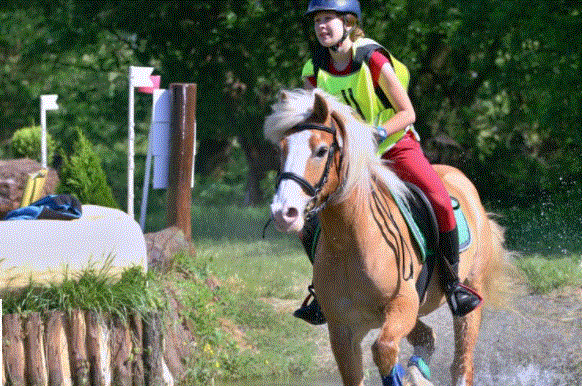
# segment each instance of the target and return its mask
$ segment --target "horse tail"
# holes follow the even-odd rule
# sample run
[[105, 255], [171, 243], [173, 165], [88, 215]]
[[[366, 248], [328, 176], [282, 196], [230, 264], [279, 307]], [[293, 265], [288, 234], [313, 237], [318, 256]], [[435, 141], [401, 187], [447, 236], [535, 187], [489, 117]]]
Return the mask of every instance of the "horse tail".
[[512, 263], [512, 259], [516, 254], [504, 248], [505, 240], [505, 229], [494, 220], [495, 214], [487, 214], [490, 230], [489, 253], [483, 279], [483, 294], [484, 298], [490, 306], [498, 307], [505, 306], [512, 291], [511, 283], [513, 282], [512, 278], [516, 278], [518, 272]]

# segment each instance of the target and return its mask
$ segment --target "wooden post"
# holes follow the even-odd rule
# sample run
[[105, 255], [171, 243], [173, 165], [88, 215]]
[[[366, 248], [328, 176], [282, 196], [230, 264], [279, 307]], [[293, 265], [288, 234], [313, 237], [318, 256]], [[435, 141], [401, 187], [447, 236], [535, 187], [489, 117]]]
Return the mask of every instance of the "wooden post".
[[85, 315], [87, 330], [86, 344], [87, 354], [87, 358], [89, 362], [90, 380], [90, 384], [96, 386], [107, 385], [102, 368], [104, 360], [102, 357], [103, 346], [107, 346], [108, 342], [102, 342], [102, 328], [100, 322], [100, 315], [95, 311], [87, 311]]
[[132, 365], [130, 359], [132, 355], [132, 343], [128, 324], [122, 320], [120, 316], [113, 316], [113, 321], [111, 335], [111, 365], [112, 374], [111, 385], [122, 386], [132, 385]]
[[132, 367], [133, 385], [140, 386], [145, 385], [143, 356], [143, 324], [142, 319], [136, 312], [130, 316], [130, 321], [131, 335], [133, 347], [133, 362]]
[[196, 125], [196, 96], [197, 84], [174, 83], [170, 85], [172, 104], [170, 144], [171, 142], [169, 176], [167, 222], [169, 226], [176, 226], [184, 232], [186, 240], [191, 240], [191, 193], [193, 159], [195, 147]]
[[44, 325], [39, 312], [35, 312], [30, 314], [25, 324], [25, 342], [26, 364], [26, 378], [28, 385], [42, 386], [47, 385], [48, 380], [44, 350], [43, 338], [44, 332]]
[[151, 313], [146, 320], [143, 331], [144, 353], [144, 376], [146, 385], [163, 385], [163, 366], [162, 362], [163, 358], [163, 338], [162, 333], [163, 325], [161, 315], [158, 313]]
[[2, 319], [3, 337], [2, 349], [3, 351], [3, 359], [5, 367], [5, 371], [7, 380], [10, 385], [25, 385], [25, 374], [24, 376], [25, 360], [22, 324], [21, 318], [19, 314], [13, 314], [9, 315], [4, 315]]
[[68, 352], [68, 346], [64, 329], [63, 319], [64, 313], [61, 311], [52, 311], [48, 313], [48, 317], [46, 321], [45, 340], [46, 359], [48, 372], [49, 385], [72, 385]]
[[74, 385], [81, 386], [90, 385], [90, 368], [87, 360], [86, 341], [86, 325], [84, 313], [80, 310], [76, 309], [71, 311], [68, 317], [68, 337], [70, 341], [69, 346], [70, 353], [69, 357], [71, 366], [71, 370]]

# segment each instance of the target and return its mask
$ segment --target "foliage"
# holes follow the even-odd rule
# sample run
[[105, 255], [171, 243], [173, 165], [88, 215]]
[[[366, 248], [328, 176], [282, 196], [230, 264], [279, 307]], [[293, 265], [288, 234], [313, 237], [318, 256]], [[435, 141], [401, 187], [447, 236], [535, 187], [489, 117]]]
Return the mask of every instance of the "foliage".
[[496, 208], [501, 215], [499, 221], [506, 229], [506, 243], [510, 249], [527, 254], [540, 254], [545, 256], [578, 254], [582, 253], [582, 246], [580, 242], [582, 235], [582, 219], [580, 215], [582, 211], [582, 205], [579, 199], [582, 194], [582, 187], [579, 181], [568, 181], [564, 179], [559, 179], [560, 192], [542, 191], [527, 197], [528, 207], [521, 208], [515, 203], [508, 202], [506, 198], [500, 199], [489, 203], [489, 207]]
[[225, 166], [216, 173], [208, 176], [204, 176], [198, 175], [195, 184], [193, 196], [196, 202], [208, 206], [236, 204], [241, 205], [244, 203], [244, 195], [246, 179], [248, 168], [243, 152], [238, 144], [235, 141], [230, 152], [228, 161]]
[[[87, 2], [77, 0], [62, 2], [11, 0], [0, 5], [0, 110], [3, 116], [0, 142], [35, 117], [38, 97], [46, 92], [60, 95], [61, 114], [52, 121], [50, 131], [65, 147], [71, 147], [75, 134], [70, 128], [81, 125], [101, 157], [117, 198], [125, 196], [125, 135], [128, 65], [135, 64], [154, 66], [164, 85], [174, 82], [198, 83], [198, 139], [213, 138], [229, 141], [236, 136], [246, 157], [248, 169], [243, 204], [255, 204], [265, 197], [256, 193], [267, 171], [277, 169], [277, 158], [262, 139], [261, 122], [279, 88], [300, 86], [299, 74], [314, 42], [311, 22], [303, 16], [306, 1], [293, 0], [180, 2], [169, 0], [147, 1]], [[582, 168], [579, 156], [582, 145], [579, 123], [582, 112], [582, 34], [581, 2], [569, 0], [544, 1], [502, 0], [440, 0], [427, 3], [416, 0], [370, 0], [362, 3], [364, 31], [387, 47], [410, 68], [412, 77], [410, 91], [417, 114], [416, 126], [422, 136], [426, 150], [434, 159], [457, 165], [474, 179], [482, 196], [492, 201], [498, 195], [527, 203], [527, 198], [540, 190], [559, 192], [559, 178], [581, 180]], [[136, 185], [141, 183], [147, 128], [149, 97], [137, 96]], [[442, 150], [442, 135], [459, 145], [451, 156]]]
[[100, 159], [95, 152], [91, 144], [80, 129], [77, 129], [78, 136], [78, 140], [75, 146], [75, 153], [68, 157], [62, 154], [63, 164], [60, 173], [60, 185], [58, 188], [58, 193], [68, 193], [75, 196], [84, 204], [94, 204], [108, 207], [119, 208], [108, 185], [106, 176], [102, 168]]
[[[11, 153], [13, 158], [24, 158], [24, 157], [35, 160], [40, 160], [41, 156], [41, 127], [39, 126], [23, 127], [14, 132], [11, 141]], [[57, 146], [55, 141], [51, 135], [47, 132], [46, 136], [47, 152], [47, 160], [50, 162], [53, 158]]]

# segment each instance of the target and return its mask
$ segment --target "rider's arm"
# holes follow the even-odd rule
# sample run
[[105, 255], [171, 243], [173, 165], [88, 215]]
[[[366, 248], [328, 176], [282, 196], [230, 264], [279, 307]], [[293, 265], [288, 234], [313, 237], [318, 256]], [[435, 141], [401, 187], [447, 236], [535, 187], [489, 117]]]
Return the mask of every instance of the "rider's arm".
[[378, 84], [391, 103], [395, 110], [395, 114], [388, 120], [380, 125], [385, 129], [387, 136], [404, 129], [415, 122], [416, 117], [413, 106], [407, 93], [400, 82], [391, 64], [387, 62], [382, 65], [378, 80]]

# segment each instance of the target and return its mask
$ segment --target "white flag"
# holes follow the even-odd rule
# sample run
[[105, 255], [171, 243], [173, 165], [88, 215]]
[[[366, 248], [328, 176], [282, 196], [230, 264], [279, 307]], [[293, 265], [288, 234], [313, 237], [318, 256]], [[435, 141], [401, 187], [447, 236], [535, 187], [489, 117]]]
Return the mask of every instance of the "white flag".
[[57, 110], [60, 108], [59, 107], [56, 101], [57, 101], [58, 95], [53, 94], [51, 95], [41, 95], [41, 110]]
[[154, 69], [153, 67], [144, 67], [130, 66], [129, 73], [129, 79], [131, 87], [153, 87], [153, 83], [150, 76]]

